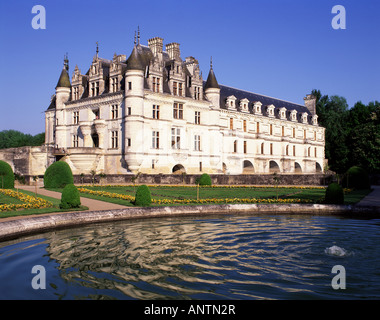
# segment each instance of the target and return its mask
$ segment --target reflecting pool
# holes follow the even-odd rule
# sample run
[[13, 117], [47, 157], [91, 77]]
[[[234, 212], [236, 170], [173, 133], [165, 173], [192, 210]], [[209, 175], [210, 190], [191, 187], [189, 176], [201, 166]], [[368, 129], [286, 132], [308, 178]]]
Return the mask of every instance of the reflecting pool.
[[[205, 217], [194, 217], [160, 218], [122, 221], [89, 225], [78, 228], [59, 230], [0, 243], [0, 299], [240, 299], [380, 299], [380, 219], [350, 219], [333, 216], [281, 215], [216, 215]], [[344, 274], [345, 289], [334, 289], [331, 282]], [[331, 273], [335, 265], [343, 266], [345, 273]], [[33, 282], [41, 285], [45, 284], [45, 289], [33, 289]], [[33, 266], [41, 266], [44, 272], [32, 272]]]

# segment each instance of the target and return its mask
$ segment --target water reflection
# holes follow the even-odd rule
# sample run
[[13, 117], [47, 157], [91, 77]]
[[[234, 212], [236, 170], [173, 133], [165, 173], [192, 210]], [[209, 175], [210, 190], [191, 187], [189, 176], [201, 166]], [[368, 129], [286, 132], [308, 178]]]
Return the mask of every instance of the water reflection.
[[[29, 259], [35, 264], [39, 254], [43, 265], [49, 265], [49, 291], [43, 294], [50, 298], [73, 299], [261, 299], [314, 299], [334, 296], [330, 284], [331, 265], [342, 263], [337, 257], [325, 254], [325, 248], [330, 247], [336, 242], [350, 250], [354, 250], [360, 253], [345, 258], [344, 263], [360, 272], [360, 268], [367, 271], [367, 276], [376, 275], [376, 268], [380, 266], [377, 247], [372, 246], [380, 234], [378, 224], [328, 217], [286, 216], [226, 216], [214, 218], [174, 218], [108, 223], [46, 233], [43, 240], [23, 244], [16, 241], [2, 244], [8, 246], [0, 250], [0, 264], [5, 261], [9, 267], [0, 276], [0, 283], [12, 277], [12, 263], [16, 270], [20, 262], [12, 261], [12, 255], [16, 257], [18, 251], [23, 250], [23, 263]], [[377, 254], [369, 267], [363, 264], [363, 258], [349, 234], [361, 239], [367, 227], [374, 233], [362, 242], [371, 246], [372, 254]], [[363, 275], [358, 275], [357, 279], [351, 275], [351, 282], [364, 283]]]
[[220, 219], [166, 219], [149, 222], [145, 221], [103, 224], [96, 228], [94, 226], [66, 231], [62, 238], [62, 232], [52, 233], [47, 235], [49, 257], [58, 263], [61, 277], [66, 281], [89, 288], [98, 289], [118, 290], [129, 297], [139, 299], [174, 298], [187, 298], [192, 295], [213, 294], [220, 298], [231, 298], [230, 294], [221, 289], [226, 282], [234, 283], [238, 289], [232, 294], [248, 296], [252, 295], [250, 286], [266, 286], [262, 281], [263, 277], [277, 277], [287, 281], [294, 281], [296, 277], [293, 272], [298, 263], [297, 258], [298, 252], [308, 251], [308, 241], [299, 241], [299, 237], [304, 238], [306, 233], [317, 237], [325, 229], [317, 226], [309, 227], [309, 220], [275, 218], [267, 219], [236, 218]]

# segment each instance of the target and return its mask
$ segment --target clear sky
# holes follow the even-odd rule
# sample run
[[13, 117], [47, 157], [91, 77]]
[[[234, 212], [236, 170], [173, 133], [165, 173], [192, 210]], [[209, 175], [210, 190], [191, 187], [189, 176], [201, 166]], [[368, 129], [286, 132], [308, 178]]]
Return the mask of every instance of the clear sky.
[[[210, 55], [213, 60], [213, 66], [218, 82], [225, 85], [297, 103], [303, 104], [303, 97], [314, 89], [319, 89], [323, 94], [344, 96], [351, 108], [358, 100], [364, 103], [380, 99], [380, 1], [376, 0], [220, 0], [192, 0], [188, 1], [176, 0], [88, 0], [0, 0], [0, 109], [0, 131], [12, 129], [32, 134], [44, 132], [44, 112], [48, 107], [62, 69], [64, 53], [69, 53], [70, 77], [76, 64], [84, 74], [91, 65], [98, 40], [100, 57], [112, 59], [114, 53], [129, 55], [133, 47], [135, 29], [140, 26], [141, 44], [147, 44], [148, 39], [158, 36], [164, 39], [164, 43], [180, 42], [181, 57], [193, 56], [198, 59], [205, 80], [209, 70]], [[32, 29], [32, 7], [36, 5], [43, 5], [46, 10], [46, 29]], [[334, 5], [343, 5], [346, 10], [346, 29], [334, 30], [331, 23], [335, 15], [331, 11]]]

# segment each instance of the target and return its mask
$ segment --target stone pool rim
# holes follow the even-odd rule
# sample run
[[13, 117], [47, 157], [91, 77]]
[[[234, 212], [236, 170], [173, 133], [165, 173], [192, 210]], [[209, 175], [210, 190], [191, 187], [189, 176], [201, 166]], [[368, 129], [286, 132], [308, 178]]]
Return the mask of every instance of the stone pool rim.
[[58, 229], [76, 227], [89, 224], [107, 222], [135, 219], [157, 218], [161, 217], [200, 216], [240, 214], [245, 215], [275, 214], [282, 215], [338, 215], [347, 217], [368, 218], [380, 217], [380, 207], [375, 207], [351, 205], [304, 204], [221, 204], [217, 205], [198, 205], [176, 206], [150, 207], [130, 207], [123, 209], [118, 209], [95, 211], [83, 211], [60, 213], [43, 214], [38, 216], [28, 217], [16, 217], [12, 219], [4, 221], [0, 221], [0, 242], [36, 233], [41, 233]]

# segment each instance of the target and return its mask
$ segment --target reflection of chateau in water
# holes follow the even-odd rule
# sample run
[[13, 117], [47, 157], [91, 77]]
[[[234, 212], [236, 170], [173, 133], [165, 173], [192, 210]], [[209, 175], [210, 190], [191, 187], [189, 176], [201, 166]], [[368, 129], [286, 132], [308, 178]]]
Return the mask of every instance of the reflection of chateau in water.
[[[297, 241], [298, 236], [304, 237], [306, 232], [318, 236], [324, 229], [319, 227], [309, 228], [309, 220], [305, 219], [300, 223], [291, 219], [282, 220], [278, 223], [274, 220], [268, 222], [268, 218], [261, 221], [256, 219], [255, 223], [249, 222], [246, 217], [231, 219], [173, 219], [151, 220], [103, 224], [98, 227], [89, 226], [78, 229], [65, 230], [47, 234], [49, 257], [57, 262], [61, 278], [69, 283], [73, 283], [99, 291], [103, 298], [109, 298], [106, 289], [120, 292], [129, 297], [139, 299], [176, 298], [186, 298], [217, 291], [225, 282], [229, 278], [238, 285], [243, 286], [262, 283], [260, 278], [267, 272], [276, 268], [278, 253], [290, 246], [296, 246], [303, 250], [302, 245]], [[291, 240], [288, 235], [289, 227], [295, 227]], [[285, 278], [290, 276], [277, 270], [275, 272]], [[61, 288], [56, 289], [64, 295], [65, 290]], [[242, 270], [236, 274], [237, 265]], [[247, 298], [252, 298], [248, 292]], [[270, 263], [265, 262], [268, 257]]]

